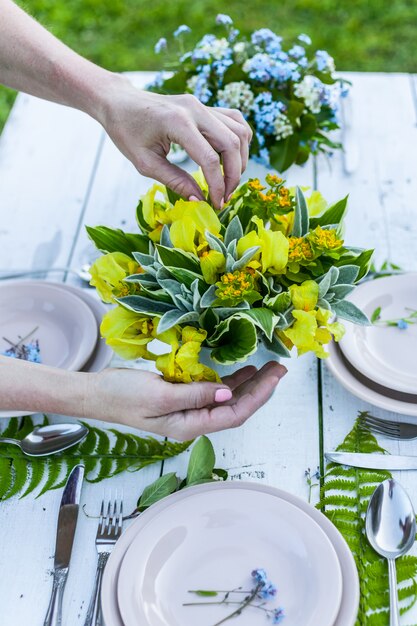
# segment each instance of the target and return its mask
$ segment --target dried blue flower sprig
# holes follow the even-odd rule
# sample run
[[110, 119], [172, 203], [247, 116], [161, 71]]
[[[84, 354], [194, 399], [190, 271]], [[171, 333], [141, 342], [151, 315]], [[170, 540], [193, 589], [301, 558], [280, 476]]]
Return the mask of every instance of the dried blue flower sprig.
[[[281, 623], [285, 616], [283, 608], [267, 608], [265, 604], [276, 597], [277, 592], [277, 588], [268, 578], [265, 570], [260, 568], [252, 571], [251, 575], [253, 587], [249, 590], [244, 590], [240, 587], [230, 590], [189, 590], [189, 592], [202, 597], [216, 597], [223, 593], [223, 598], [219, 601], [207, 601], [184, 603], [183, 606], [202, 606], [213, 605], [238, 606], [235, 610], [213, 626], [219, 626], [230, 619], [239, 616], [246, 609], [250, 607], [263, 611], [267, 618], [271, 620], [272, 624], [277, 624]], [[243, 594], [244, 596], [240, 601], [237, 594]]]
[[417, 324], [417, 309], [406, 308], [405, 310], [409, 312], [409, 313], [400, 318], [390, 319], [382, 319], [381, 316], [382, 307], [377, 307], [374, 311], [371, 317], [371, 321], [374, 325], [390, 327], [396, 327], [401, 330], [406, 330], [408, 326], [413, 324]]
[[5, 337], [1, 338], [11, 346], [6, 350], [0, 353], [1, 355], [37, 363], [41, 363], [41, 359], [39, 341], [34, 339], [28, 343], [24, 343], [29, 337], [35, 333], [38, 328], [37, 326], [23, 338], [19, 336], [17, 342], [13, 342]]

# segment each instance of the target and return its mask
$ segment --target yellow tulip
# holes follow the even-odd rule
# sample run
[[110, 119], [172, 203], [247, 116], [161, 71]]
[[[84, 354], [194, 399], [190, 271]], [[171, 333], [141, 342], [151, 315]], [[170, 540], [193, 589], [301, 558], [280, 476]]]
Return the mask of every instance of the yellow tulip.
[[132, 291], [128, 284], [123, 282], [126, 277], [132, 274], [140, 272], [140, 267], [136, 261], [126, 254], [119, 252], [114, 252], [102, 256], [97, 259], [90, 268], [91, 279], [90, 284], [96, 288], [98, 293], [103, 301], [109, 303], [114, 302], [115, 298], [127, 295]]

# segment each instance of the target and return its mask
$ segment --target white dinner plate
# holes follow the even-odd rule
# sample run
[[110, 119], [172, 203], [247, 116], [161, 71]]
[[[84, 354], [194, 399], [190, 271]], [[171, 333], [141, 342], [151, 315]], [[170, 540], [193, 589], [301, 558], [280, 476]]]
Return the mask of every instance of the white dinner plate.
[[337, 344], [331, 342], [328, 347], [329, 356], [325, 361], [330, 371], [341, 384], [350, 392], [357, 397], [373, 405], [392, 412], [417, 417], [417, 402], [403, 400], [404, 397], [411, 398], [411, 396], [405, 396], [399, 392], [396, 392], [379, 385], [368, 379], [353, 369], [350, 363], [345, 358]]
[[[417, 394], [417, 325], [410, 325], [405, 329], [375, 325], [371, 326], [359, 326], [345, 321], [346, 334], [340, 342], [340, 349], [354, 368], [369, 379], [385, 387], [402, 393]], [[417, 311], [417, 273], [409, 273], [401, 275], [396, 275], [365, 282], [358, 286], [348, 299], [359, 307], [370, 319], [376, 308], [381, 307], [381, 319], [396, 319], [404, 317], [407, 313], [407, 307]]]
[[[255, 492], [268, 495], [291, 504], [307, 515], [323, 530], [334, 548], [340, 565], [343, 582], [343, 590], [340, 607], [335, 620], [333, 626], [354, 626], [356, 618], [359, 600], [359, 586], [356, 568], [353, 557], [345, 541], [333, 524], [316, 509], [303, 500], [287, 492], [265, 485], [240, 481], [233, 481], [220, 484], [210, 483], [183, 490], [162, 500], [140, 515], [130, 527], [123, 533], [114, 550], [105, 569], [102, 590], [102, 608], [106, 626], [124, 626], [118, 605], [116, 590], [121, 564], [128, 549], [137, 536], [149, 525], [153, 525], [153, 520], [158, 517], [161, 512], [171, 506], [175, 502], [179, 503], [187, 500], [197, 494], [222, 491], [230, 494], [239, 490]], [[284, 600], [278, 589], [278, 601], [284, 604]], [[200, 614], [198, 623], [204, 623]], [[250, 624], [254, 624], [253, 618]]]
[[[104, 314], [106, 313], [107, 309], [91, 290], [86, 288], [82, 289], [65, 283], [44, 281], [29, 281], [33, 284], [40, 285], [48, 284], [74, 295], [83, 301], [90, 309], [95, 319], [97, 339], [94, 349], [90, 357], [84, 365], [81, 370], [85, 372], [99, 372], [108, 366], [113, 356], [113, 352], [103, 339], [99, 337], [99, 328]], [[0, 411], [0, 418], [18, 417], [35, 414], [33, 412], [27, 411]]]

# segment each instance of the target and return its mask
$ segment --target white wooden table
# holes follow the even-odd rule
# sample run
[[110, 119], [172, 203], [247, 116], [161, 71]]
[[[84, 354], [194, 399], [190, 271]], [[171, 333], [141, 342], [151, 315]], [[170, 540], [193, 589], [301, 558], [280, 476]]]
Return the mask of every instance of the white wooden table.
[[[91, 259], [92, 249], [84, 230], [84, 224], [104, 224], [115, 227], [134, 227], [134, 210], [138, 198], [150, 185], [116, 149], [98, 124], [79, 112], [20, 94], [0, 140], [0, 269], [63, 266], [79, 267]], [[351, 245], [375, 247], [377, 262], [389, 259], [408, 269], [417, 269], [417, 82], [413, 76], [402, 74], [351, 74], [346, 75], [353, 83], [350, 100], [351, 121], [347, 139], [348, 156], [335, 155], [330, 165], [320, 161], [316, 181], [320, 190], [332, 201], [350, 193], [346, 238]], [[303, 472], [308, 467], [315, 469], [322, 459], [323, 450], [333, 449], [351, 428], [359, 410], [370, 410], [374, 415], [397, 418], [350, 396], [315, 358], [308, 356], [289, 362], [289, 372], [268, 404], [241, 428], [212, 435], [219, 466], [227, 468], [232, 478], [265, 482], [306, 498], [308, 492]], [[50, 595], [56, 520], [62, 491], [53, 491], [39, 498], [13, 499], [0, 503], [0, 591], [1, 623], [8, 626], [34, 626], [42, 624]], [[64, 626], [83, 624], [97, 562], [94, 542], [96, 523], [81, 512], [64, 601]], [[81, 500], [91, 514], [97, 514], [104, 487], [124, 488], [125, 510], [133, 508], [142, 488], [164, 471], [173, 470], [183, 473], [187, 462], [187, 453], [162, 466], [154, 465], [138, 473], [126, 473], [104, 483], [84, 486]], [[291, 169], [288, 179], [291, 184], [313, 185], [313, 167]], [[417, 444], [380, 440], [393, 453], [417, 454]], [[417, 476], [411, 472], [398, 475], [417, 505]], [[149, 74], [136, 73], [131, 76], [140, 87], [149, 80]], [[417, 624], [416, 609], [404, 619], [404, 624]]]

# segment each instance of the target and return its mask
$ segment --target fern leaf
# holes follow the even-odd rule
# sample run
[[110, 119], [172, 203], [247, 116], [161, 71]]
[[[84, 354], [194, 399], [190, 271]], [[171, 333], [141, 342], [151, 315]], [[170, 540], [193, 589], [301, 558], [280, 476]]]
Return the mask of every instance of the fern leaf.
[[24, 487], [28, 478], [29, 467], [30, 463], [26, 458], [15, 458], [13, 462], [12, 471], [13, 477], [13, 481], [8, 492], [5, 497], [10, 498], [19, 493]]
[[9, 491], [13, 482], [12, 464], [10, 459], [0, 457], [0, 501], [6, 499], [6, 495]]
[[1, 436], [3, 437], [12, 438], [17, 438], [16, 436], [19, 430], [20, 424], [20, 419], [18, 418], [11, 418], [6, 428], [1, 432]]
[[[342, 533], [354, 555], [360, 579], [360, 605], [356, 626], [389, 626], [389, 604], [388, 577], [386, 561], [373, 550], [366, 538], [364, 527], [364, 520], [370, 497], [380, 482], [392, 477], [389, 472], [380, 470], [363, 470], [351, 467], [349, 468], [330, 463], [327, 468], [320, 494], [320, 501], [317, 505]], [[408, 555], [396, 560], [402, 614], [417, 602], [417, 557]], [[337, 449], [341, 451], [388, 454], [358, 418], [352, 430]]]
[[59, 486], [59, 479], [63, 465], [63, 461], [61, 455], [55, 455], [55, 459], [48, 459], [48, 462], [46, 466], [48, 472], [46, 481], [38, 497], [42, 495], [48, 491]]
[[45, 463], [43, 460], [33, 459], [31, 462], [30, 473], [31, 471], [30, 478], [26, 485], [26, 489], [21, 493], [19, 497], [21, 498], [25, 497], [35, 490], [41, 484], [44, 477], [44, 469]]
[[[178, 455], [189, 447], [191, 442], [172, 442], [149, 437], [142, 437], [133, 434], [120, 432], [115, 429], [101, 429], [86, 423], [89, 433], [82, 443], [54, 456], [32, 459], [24, 456], [19, 448], [11, 444], [0, 444], [0, 501], [15, 496], [22, 498], [36, 491], [38, 497], [49, 490], [63, 487], [72, 468], [79, 463], [84, 464], [86, 479], [90, 482], [98, 482], [125, 471], [138, 471], [147, 465]], [[33, 419], [28, 416], [23, 418], [11, 418], [1, 435], [22, 440], [35, 426]], [[43, 425], [50, 423], [45, 415]]]

